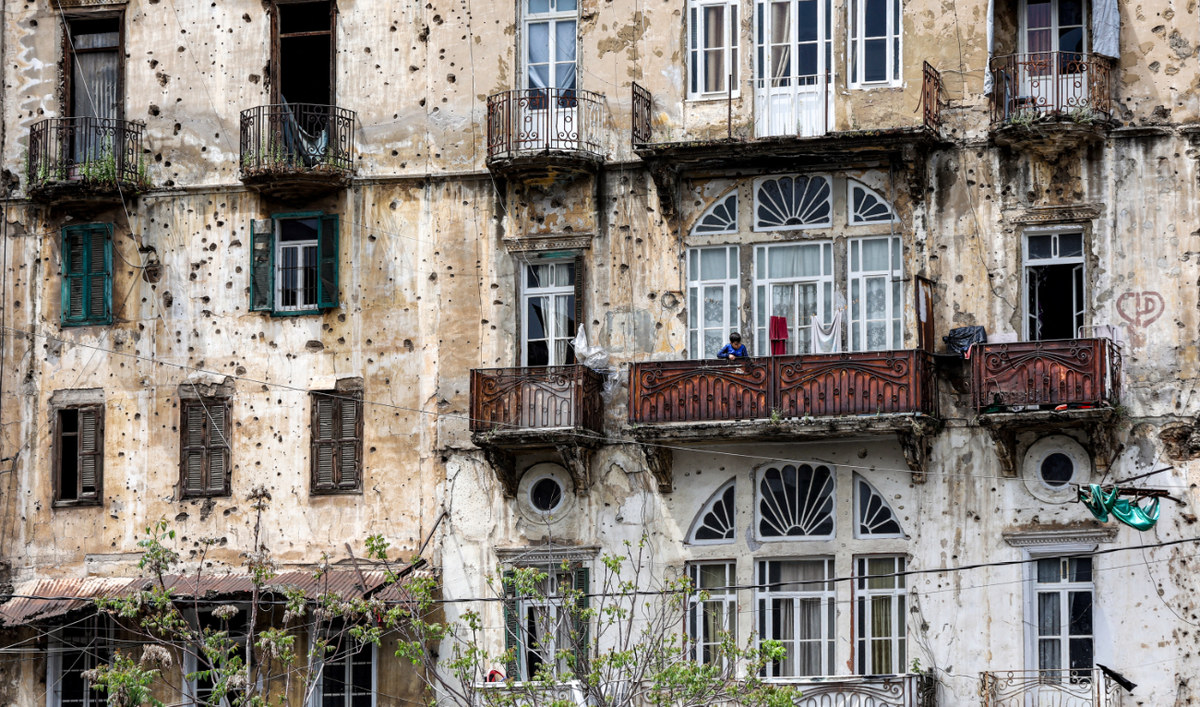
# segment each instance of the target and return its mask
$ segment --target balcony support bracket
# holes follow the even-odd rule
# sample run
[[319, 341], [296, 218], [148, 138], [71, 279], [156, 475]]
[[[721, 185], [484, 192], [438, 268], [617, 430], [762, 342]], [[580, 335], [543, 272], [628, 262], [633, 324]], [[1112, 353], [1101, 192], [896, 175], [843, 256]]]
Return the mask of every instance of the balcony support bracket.
[[574, 484], [575, 494], [580, 497], [587, 496], [591, 485], [590, 464], [593, 449], [582, 445], [570, 443], [559, 443], [554, 445], [563, 466], [571, 476]]
[[1017, 477], [1021, 467], [1019, 435], [1026, 432], [1041, 435], [1053, 434], [1072, 429], [1083, 431], [1086, 435], [1097, 473], [1104, 474], [1123, 447], [1117, 440], [1116, 434], [1120, 419], [1112, 407], [1089, 410], [1053, 411], [1034, 411], [1022, 413], [1005, 413], [980, 415], [978, 419], [980, 426], [987, 429], [995, 447], [1002, 475], [1006, 477]]
[[908, 467], [912, 472], [912, 482], [917, 483], [925, 483], [927, 470], [934, 436], [940, 431], [942, 426], [937, 418], [923, 417], [912, 419], [911, 427], [897, 431], [897, 435]]
[[672, 472], [673, 458], [672, 449], [651, 443], [638, 443], [646, 464], [646, 468], [654, 478], [660, 493], [670, 493], [673, 489], [673, 476]]
[[497, 479], [500, 483], [506, 498], [515, 498], [519, 479], [516, 470], [515, 455], [510, 452], [492, 445], [481, 445], [482, 452], [486, 460], [495, 472]]

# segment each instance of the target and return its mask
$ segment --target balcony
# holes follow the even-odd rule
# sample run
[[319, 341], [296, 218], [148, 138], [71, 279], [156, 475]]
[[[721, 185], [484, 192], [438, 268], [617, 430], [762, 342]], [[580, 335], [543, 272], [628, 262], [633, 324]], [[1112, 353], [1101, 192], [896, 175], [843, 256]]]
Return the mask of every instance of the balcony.
[[489, 169], [505, 174], [521, 172], [586, 172], [594, 170], [606, 158], [602, 142], [602, 105], [605, 97], [589, 91], [559, 88], [532, 88], [505, 91], [491, 95], [487, 100], [487, 161]]
[[991, 96], [991, 116], [994, 138], [999, 145], [1051, 147], [1055, 149], [1070, 148], [1103, 139], [1112, 116], [1112, 60], [1102, 56], [1069, 52], [1037, 52], [994, 57], [989, 64], [994, 87]]
[[27, 191], [30, 198], [40, 202], [60, 205], [93, 203], [99, 205], [118, 203], [143, 191], [149, 187], [142, 155], [143, 125], [135, 122], [87, 117], [68, 117], [41, 120], [31, 127], [29, 136], [27, 170]]
[[983, 707], [1121, 707], [1121, 687], [1098, 669], [1086, 670], [1026, 670], [983, 672], [980, 677], [980, 692]]
[[589, 704], [583, 684], [575, 680], [552, 684], [537, 682], [489, 682], [474, 684], [473, 707], [536, 707], [542, 705], [572, 705], [584, 707]]
[[793, 704], [797, 707], [826, 707], [832, 705], [840, 707], [937, 707], [937, 683], [930, 674], [905, 674], [898, 675], [829, 677], [777, 680], [771, 681], [795, 686], [802, 694]]
[[472, 369], [470, 383], [470, 429], [474, 443], [484, 450], [509, 495], [515, 496], [517, 481], [513, 453], [543, 449], [555, 449], [563, 458], [563, 464], [575, 477], [577, 490], [587, 489], [587, 452], [596, 446], [602, 433], [603, 406], [600, 394], [604, 380], [600, 374], [582, 365], [487, 369]]
[[629, 403], [630, 435], [642, 440], [703, 441], [722, 437], [759, 440], [814, 440], [858, 434], [900, 434], [914, 471], [924, 468], [925, 437], [938, 430], [935, 382], [930, 354], [917, 350], [801, 355], [741, 359], [736, 361], [702, 360], [635, 363], [631, 365]]
[[241, 180], [247, 185], [273, 197], [300, 200], [337, 190], [347, 185], [354, 170], [354, 139], [356, 115], [353, 111], [329, 105], [305, 104], [279, 104], [259, 106], [242, 111], [240, 122], [240, 152]]
[[1087, 431], [1097, 468], [1104, 471], [1116, 442], [1114, 434], [1119, 415], [1117, 410], [1122, 362], [1120, 351], [1108, 338], [1083, 339], [987, 344], [973, 347], [970, 360], [973, 406], [978, 415], [978, 422], [992, 433], [1003, 472], [1015, 477], [1018, 464], [1016, 434], [1022, 431], [1056, 431], [1066, 428], [1078, 428]]

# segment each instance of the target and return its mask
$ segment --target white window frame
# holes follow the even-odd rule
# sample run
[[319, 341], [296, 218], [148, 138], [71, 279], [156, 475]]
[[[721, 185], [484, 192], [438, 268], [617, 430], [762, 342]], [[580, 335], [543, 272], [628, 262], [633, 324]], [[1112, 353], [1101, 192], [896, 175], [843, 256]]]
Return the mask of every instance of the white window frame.
[[[898, 223], [899, 219], [894, 205], [883, 194], [855, 178], [847, 178], [846, 211], [846, 221], [849, 226], [866, 226], [893, 223]], [[859, 219], [854, 209], [855, 190], [861, 190], [889, 209], [890, 219], [863, 220]]]
[[[879, 489], [867, 479], [855, 471], [851, 476], [853, 485], [853, 535], [855, 539], [865, 539], [869, 540], [882, 539], [907, 539], [907, 535], [903, 531], [903, 527], [900, 517], [887, 499]], [[901, 532], [897, 533], [868, 533], [863, 531], [862, 524], [862, 506], [863, 500], [861, 492], [865, 485], [867, 491], [871, 494], [877, 495], [891, 514], [897, 525], [900, 526]]]
[[[521, 0], [522, 30], [520, 65], [521, 74], [520, 85], [525, 90], [548, 89], [578, 89], [579, 81], [578, 35], [579, 31], [579, 4], [577, 0], [573, 10], [565, 11], [557, 10], [558, 0], [547, 0], [549, 11], [542, 13], [534, 13], [529, 11], [530, 0]], [[548, 40], [547, 55], [550, 68], [548, 79], [551, 85], [540, 87], [532, 86], [530, 79], [529, 45], [530, 25], [544, 22], [548, 24]], [[573, 62], [575, 66], [573, 86], [559, 86], [556, 65], [563, 62], [558, 61], [557, 24], [562, 21], [572, 21], [575, 25], [573, 40], [575, 45]]]
[[[757, 178], [752, 181], [753, 194], [752, 205], [753, 209], [750, 216], [751, 228], [754, 232], [803, 231], [815, 229], [831, 228], [833, 224], [834, 202], [833, 196], [834, 190], [834, 182], [830, 173], [794, 173], [792, 174], [781, 174]], [[794, 180], [801, 178], [807, 178], [806, 192], [816, 180], [823, 180], [827, 187], [828, 194], [826, 201], [828, 208], [828, 217], [823, 221], [794, 225], [782, 225], [768, 226], [760, 224], [758, 215], [761, 207], [760, 198], [760, 193], [763, 183], [779, 180], [786, 178]]]
[[[738, 638], [737, 631], [737, 619], [736, 564], [735, 560], [722, 560], [687, 563], [688, 576], [691, 581], [692, 593], [688, 598], [688, 617], [686, 625], [690, 658], [699, 664], [709, 664], [713, 661], [705, 660], [705, 649], [712, 649], [715, 653], [721, 644], [720, 638], [704, 641], [700, 624], [708, 613], [708, 607], [720, 607], [724, 613], [724, 629], [736, 644]], [[702, 567], [724, 567], [725, 581], [722, 588], [700, 588], [700, 571]], [[701, 599], [701, 592], [708, 593], [707, 599]]]
[[[63, 660], [64, 653], [77, 651], [77, 647], [67, 645], [63, 639], [63, 633], [72, 632], [73, 626], [55, 628], [49, 634], [46, 665], [46, 684], [45, 701], [46, 707], [62, 707], [62, 694]], [[84, 624], [83, 631], [96, 638], [88, 643], [90, 647], [102, 644], [111, 650], [113, 635], [113, 626], [104, 616], [97, 614], [78, 622]], [[103, 707], [107, 704], [105, 694], [92, 689], [89, 681], [84, 677], [85, 688], [83, 698], [83, 707]], [[105, 661], [93, 651], [83, 651], [85, 658], [85, 670], [93, 669]]]
[[[547, 366], [567, 365], [566, 361], [557, 361], [555, 339], [552, 328], [557, 318], [558, 297], [562, 295], [570, 295], [572, 299], [570, 316], [574, 318], [576, 289], [575, 283], [580, 276], [580, 272], [573, 272], [572, 283], [566, 286], [544, 286], [532, 287], [528, 285], [530, 268], [540, 265], [570, 265], [575, 268], [575, 261], [571, 259], [557, 259], [523, 263], [520, 269], [521, 304], [520, 358], [522, 366], [529, 366], [528, 357], [529, 331], [529, 300], [544, 297], [548, 303], [546, 323], [548, 328], [545, 339], [548, 343]], [[567, 333], [567, 353], [573, 350], [570, 343], [578, 332], [579, 322], [575, 322], [576, 330]]]
[[848, 7], [848, 35], [849, 87], [863, 89], [885, 87], [898, 87], [903, 85], [903, 36], [902, 25], [904, 17], [900, 0], [884, 0], [887, 4], [887, 14], [886, 25], [888, 33], [883, 37], [887, 41], [886, 64], [886, 74], [888, 78], [882, 81], [865, 81], [866, 41], [881, 39], [877, 36], [865, 37], [866, 25], [866, 0], [850, 0]]
[[[740, 298], [740, 251], [737, 245], [688, 248], [687, 255], [688, 294], [688, 348], [689, 356], [694, 359], [714, 358], [718, 350], [708, 351], [704, 348], [704, 332], [714, 328], [704, 326], [706, 309], [704, 295], [706, 288], [720, 287], [724, 298], [721, 316], [722, 345], [727, 341], [730, 333], [739, 330]], [[704, 251], [724, 250], [726, 262], [724, 278], [701, 279], [700, 266]]]
[[[823, 324], [829, 324], [832, 318], [833, 294], [835, 284], [832, 252], [833, 240], [822, 239], [799, 241], [755, 246], [754, 257], [754, 281], [753, 320], [756, 350], [761, 356], [772, 355], [769, 337], [769, 321], [773, 309], [772, 294], [774, 285], [795, 285], [816, 284], [818, 314]], [[790, 246], [819, 246], [821, 250], [821, 272], [818, 276], [769, 278], [768, 259], [771, 249]], [[808, 351], [811, 346], [811, 320], [802, 323], [789, 317], [789, 344], [794, 354]]]
[[[275, 235], [274, 270], [274, 310], [278, 312], [309, 312], [320, 309], [320, 241], [321, 225], [319, 215], [310, 217], [282, 218], [274, 220]], [[287, 249], [294, 249], [298, 251], [297, 283], [298, 281], [297, 304], [289, 306], [283, 306], [284, 279], [283, 275], [284, 269], [283, 253]], [[282, 235], [284, 222], [312, 220], [316, 225], [318, 237], [310, 240], [284, 242]], [[314, 277], [313, 290], [314, 299], [311, 303], [301, 301], [307, 284], [304, 278], [303, 254], [308, 247], [312, 249], [314, 256], [312, 271]]]
[[[736, 524], [737, 513], [736, 508], [736, 477], [721, 485], [709, 498], [697, 513], [687, 534], [685, 543], [689, 545], [722, 545], [734, 543], [737, 537]], [[724, 503], [724, 497], [731, 488], [735, 491], [734, 502], [733, 506], [728, 509], [734, 515], [732, 520], [734, 536], [730, 538], [714, 539], [697, 539], [696, 534], [704, 525], [704, 517], [713, 510], [716, 505]]]
[[[740, 96], [739, 37], [740, 32], [738, 12], [740, 4], [735, 0], [687, 0], [687, 55], [688, 59], [687, 96], [688, 100], [708, 100]], [[719, 46], [704, 46], [705, 34], [698, 31], [707, 10], [721, 7], [724, 30]], [[702, 90], [708, 82], [707, 66], [704, 55], [713, 52], [721, 52], [726, 73], [718, 82], [726, 88], [714, 91]]]
[[[314, 659], [320, 671], [308, 703], [309, 707], [324, 707], [323, 688], [325, 672], [330, 664], [313, 652]], [[377, 703], [378, 669], [378, 653], [376, 644], [367, 644], [360, 647], [370, 651], [371, 666], [370, 705], [374, 707]], [[357, 645], [357, 641], [347, 632], [343, 632], [342, 643], [349, 643]], [[343, 655], [335, 662], [346, 669], [351, 671], [351, 666], [344, 664], [349, 655], [348, 653]], [[310, 648], [315, 648], [316, 642], [316, 635], [310, 633]], [[351, 684], [348, 678], [346, 684]], [[336, 650], [333, 655], [337, 656]]]
[[[1041, 584], [1037, 581], [1037, 561], [1042, 559], [1065, 558], [1074, 555], [1094, 553], [1098, 546], [1093, 543], [1080, 542], [1076, 543], [1063, 543], [1041, 547], [1034, 551], [1024, 551], [1024, 625], [1025, 665], [1027, 671], [1039, 671], [1037, 597]], [[1100, 633], [1104, 623], [1101, 619], [1095, 580], [1097, 571], [1096, 556], [1092, 555], [1092, 582], [1060, 582], [1055, 584], [1065, 599], [1069, 591], [1080, 591], [1085, 588], [1092, 592], [1092, 657], [1093, 671], [1100, 658], [1097, 649], [1108, 639]], [[1069, 636], [1066, 650], [1060, 655], [1069, 666]], [[1069, 622], [1068, 612], [1060, 611], [1060, 620]], [[1070, 668], [1061, 668], [1064, 674], [1069, 674]]]
[[[1018, 46], [1020, 54], [1027, 55], [1031, 53], [1028, 46], [1028, 0], [1020, 0], [1018, 20]], [[1049, 28], [1051, 39], [1051, 52], [1063, 52], [1059, 43], [1060, 26], [1059, 21], [1059, 0], [1050, 0], [1051, 8], [1051, 24]], [[1080, 56], [1089, 56], [1091, 52], [1089, 21], [1092, 9], [1088, 0], [1081, 0], [1082, 8], [1082, 15], [1083, 51]]]
[[[867, 567], [870, 560], [892, 560], [891, 574], [904, 572], [907, 566], [905, 555], [858, 555], [853, 558], [855, 579], [854, 584], [854, 604], [856, 631], [855, 641], [856, 657], [856, 675], [900, 674], [907, 671], [907, 588], [904, 575], [891, 577], [893, 586], [888, 588], [869, 588]], [[890, 609], [891, 619], [890, 636], [879, 638], [872, 635], [874, 599], [887, 598]], [[872, 644], [881, 641], [890, 642], [894, 664], [885, 666], [875, 666], [872, 657]]]
[[[805, 599], [819, 599], [821, 604], [820, 615], [821, 630], [819, 638], [806, 640], [821, 643], [820, 662], [823, 669], [812, 675], [799, 675], [799, 649], [789, 650], [782, 663], [786, 667], [777, 674], [774, 663], [768, 663], [764, 670], [764, 677], [784, 677], [791, 678], [833, 675], [836, 671], [835, 641], [837, 636], [838, 618], [836, 588], [831, 579], [836, 576], [834, 556], [756, 558], [756, 581], [755, 598], [762, 631], [756, 635], [756, 641], [779, 638], [771, 634], [770, 627], [772, 620], [771, 599], [791, 599], [794, 643], [799, 644], [800, 613], [799, 602]], [[773, 590], [767, 585], [768, 577], [763, 574], [770, 562], [821, 561], [825, 563], [825, 580], [815, 589], [804, 589], [796, 591]]]
[[[848, 329], [850, 351], [897, 350], [903, 347], [903, 283], [902, 244], [899, 236], [876, 236], [847, 239], [847, 270], [846, 299], [849, 308]], [[878, 322], [879, 318], [868, 320], [866, 316], [866, 288], [870, 280], [886, 279], [885, 296], [885, 315], [882, 320], [887, 323], [888, 331], [887, 339], [888, 345], [881, 349], [870, 349], [867, 345], [866, 326], [869, 321]], [[888, 249], [890, 268], [886, 270], [863, 270], [861, 265], [864, 245], [869, 241], [888, 241]], [[856, 288], [860, 297], [855, 297]]]
[[[1087, 289], [1087, 268], [1086, 264], [1087, 242], [1085, 230], [1078, 226], [1067, 226], [1059, 228], [1024, 231], [1022, 242], [1022, 341], [1034, 341], [1030, 328], [1033, 304], [1029, 300], [1029, 277], [1031, 268], [1056, 265], [1074, 265], [1082, 271], [1081, 281], [1082, 285], [1078, 292], [1074, 292], [1074, 284], [1072, 283], [1073, 295], [1072, 312], [1075, 325], [1071, 338], [1078, 338], [1081, 328], [1086, 326], [1088, 306]], [[1029, 238], [1037, 236], [1053, 236], [1052, 243], [1051, 257], [1030, 259]], [[1065, 235], [1079, 235], [1081, 243], [1080, 256], [1059, 257], [1059, 237]]]
[[[820, 541], [830, 541], [837, 538], [839, 509], [838, 500], [838, 468], [834, 465], [822, 463], [789, 464], [779, 463], [769, 463], [758, 469], [754, 475], [754, 495], [753, 536], [756, 541], [762, 543]], [[781, 474], [786, 466], [795, 466], [798, 474], [801, 466], [810, 466], [815, 471], [821, 467], [829, 469], [829, 491], [832, 503], [830, 530], [828, 534], [767, 536], [761, 531], [763, 520], [762, 506], [763, 500], [762, 488], [764, 475], [771, 468], [779, 469]]]

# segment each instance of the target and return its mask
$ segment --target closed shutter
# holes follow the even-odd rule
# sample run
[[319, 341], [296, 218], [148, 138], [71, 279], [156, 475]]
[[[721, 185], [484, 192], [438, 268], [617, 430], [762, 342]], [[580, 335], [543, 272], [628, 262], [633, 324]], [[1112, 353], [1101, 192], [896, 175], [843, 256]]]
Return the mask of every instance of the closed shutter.
[[87, 285], [88, 297], [86, 318], [92, 322], [102, 322], [106, 323], [110, 321], [109, 304], [110, 300], [111, 244], [108, 228], [96, 228], [88, 232], [88, 266]]
[[85, 316], [85, 295], [84, 288], [86, 281], [86, 232], [75, 229], [63, 229], [62, 264], [62, 317], [64, 323], [82, 321]]
[[257, 219], [251, 221], [251, 262], [250, 307], [251, 311], [269, 311], [273, 310], [274, 284], [274, 221], [270, 219]]
[[579, 363], [575, 352], [573, 342], [583, 321], [583, 304], [585, 273], [585, 260], [583, 254], [574, 257], [574, 309], [572, 313], [572, 321], [568, 330], [572, 340], [572, 344], [567, 346], [567, 351], [564, 363], [569, 364]]
[[339, 473], [337, 481], [338, 486], [343, 489], [354, 489], [358, 487], [359, 451], [361, 447], [359, 431], [360, 427], [360, 403], [356, 400], [343, 398], [339, 401], [341, 410], [339, 431], [341, 439], [338, 469]]
[[336, 308], [338, 304], [339, 227], [339, 221], [337, 215], [326, 215], [319, 218], [320, 223], [318, 241], [319, 270], [318, 275], [318, 306], [323, 309]]
[[588, 595], [590, 590], [590, 572], [588, 567], [579, 567], [573, 572], [574, 589], [578, 594], [577, 603], [572, 611], [575, 661], [573, 667], [577, 677], [583, 678], [588, 672], [587, 662], [590, 654], [589, 646], [590, 630], [589, 632], [588, 610], [590, 606], [590, 599]]
[[185, 403], [181, 415], [181, 420], [184, 426], [181, 437], [184, 441], [183, 462], [183, 486], [185, 495], [204, 495], [205, 486], [205, 458], [204, 449], [205, 431], [204, 420], [205, 416], [204, 409], [198, 401]]
[[327, 395], [317, 394], [313, 397], [312, 449], [313, 459], [313, 490], [329, 490], [334, 487], [335, 465], [334, 442], [334, 429], [335, 401]]
[[510, 679], [521, 680], [527, 677], [520, 674], [522, 646], [520, 631], [519, 603], [514, 583], [515, 573], [510, 570], [504, 572], [502, 580], [504, 595], [505, 651], [507, 659], [505, 665], [506, 677]]
[[228, 493], [227, 480], [229, 449], [227, 422], [228, 409], [224, 404], [216, 403], [207, 405], [206, 416], [208, 426], [208, 466], [207, 491], [212, 495]]
[[103, 407], [80, 408], [79, 415], [79, 485], [78, 500], [98, 499], [101, 483], [103, 445], [102, 441], [103, 423]]

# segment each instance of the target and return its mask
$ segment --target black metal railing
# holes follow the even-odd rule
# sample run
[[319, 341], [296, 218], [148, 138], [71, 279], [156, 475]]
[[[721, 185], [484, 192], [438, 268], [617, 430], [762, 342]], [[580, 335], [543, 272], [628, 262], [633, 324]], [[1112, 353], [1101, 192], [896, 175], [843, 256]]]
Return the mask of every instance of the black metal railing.
[[1011, 124], [1032, 123], [1042, 119], [1070, 120], [1085, 124], [1108, 119], [1112, 112], [1112, 61], [1105, 57], [1077, 52], [1034, 52], [995, 57], [990, 62], [993, 84], [991, 103], [992, 122]]
[[601, 142], [601, 109], [603, 97], [596, 93], [575, 89], [551, 88], [533, 88], [500, 92], [487, 98], [488, 159], [503, 159], [549, 152], [568, 153], [599, 159], [604, 157]]
[[634, 147], [650, 143], [652, 136], [652, 120], [651, 115], [652, 97], [648, 90], [634, 82], [632, 86], [632, 113], [631, 140]]
[[923, 78], [921, 100], [924, 127], [935, 130], [942, 125], [941, 113], [944, 91], [944, 86], [940, 72], [926, 60], [923, 64]]
[[334, 175], [347, 175], [353, 171], [356, 113], [350, 110], [330, 105], [308, 104], [276, 104], [259, 106], [242, 111], [240, 123], [240, 150], [242, 177], [267, 176], [282, 173], [328, 173]]
[[113, 119], [85, 117], [46, 118], [30, 128], [28, 152], [27, 183], [31, 192], [58, 186], [78, 185], [86, 188], [136, 191], [147, 184], [142, 153], [143, 124]]

